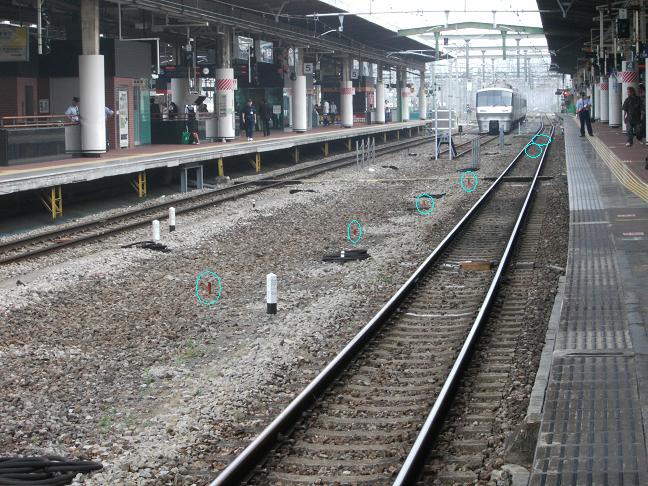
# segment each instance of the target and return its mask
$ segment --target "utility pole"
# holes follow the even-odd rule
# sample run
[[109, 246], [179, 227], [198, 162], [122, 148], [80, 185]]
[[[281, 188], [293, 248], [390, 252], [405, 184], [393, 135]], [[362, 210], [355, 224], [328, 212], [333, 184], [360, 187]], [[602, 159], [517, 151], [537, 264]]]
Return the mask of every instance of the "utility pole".
[[468, 80], [470, 76], [469, 73], [470, 73], [469, 68], [469, 56], [470, 58], [469, 45], [470, 39], [465, 39], [466, 47], [465, 46], [466, 54], [466, 80]]
[[482, 50], [482, 87], [484, 87], [485, 83], [485, 54], [486, 50]]
[[497, 82], [496, 81], [495, 64], [495, 58], [491, 58], [492, 63], [492, 67], [493, 83]]
[[521, 38], [516, 38], [517, 48], [517, 78], [519, 81], [520, 77], [520, 44]]
[[525, 72], [525, 83], [528, 83], [529, 81], [529, 70], [528, 72], [529, 66], [529, 60], [527, 56], [528, 50], [526, 49], [524, 50]]

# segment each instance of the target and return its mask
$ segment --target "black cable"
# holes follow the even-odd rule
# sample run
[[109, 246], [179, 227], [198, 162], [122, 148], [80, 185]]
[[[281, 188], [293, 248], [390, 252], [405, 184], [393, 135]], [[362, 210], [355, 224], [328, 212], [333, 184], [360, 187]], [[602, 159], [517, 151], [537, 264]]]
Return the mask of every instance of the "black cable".
[[68, 460], [59, 456], [48, 455], [40, 457], [0, 457], [0, 486], [43, 485], [52, 486], [67, 485], [71, 483], [77, 474], [99, 470], [103, 468], [102, 464], [97, 462], [78, 460]]

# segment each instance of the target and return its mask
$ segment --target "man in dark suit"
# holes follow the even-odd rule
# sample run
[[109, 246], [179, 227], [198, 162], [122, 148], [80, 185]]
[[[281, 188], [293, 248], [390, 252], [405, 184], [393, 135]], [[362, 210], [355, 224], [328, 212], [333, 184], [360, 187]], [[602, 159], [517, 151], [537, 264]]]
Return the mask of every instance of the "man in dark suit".
[[259, 109], [259, 114], [262, 121], [263, 129], [264, 136], [270, 136], [270, 120], [272, 117], [272, 108], [268, 103], [266, 99], [264, 99]]

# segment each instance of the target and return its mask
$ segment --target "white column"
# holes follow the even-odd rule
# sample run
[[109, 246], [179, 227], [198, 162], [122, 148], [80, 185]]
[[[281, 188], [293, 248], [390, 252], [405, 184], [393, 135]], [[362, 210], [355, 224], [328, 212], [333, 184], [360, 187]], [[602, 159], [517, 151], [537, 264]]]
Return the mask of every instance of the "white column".
[[354, 89], [352, 85], [352, 81], [342, 81], [340, 90], [341, 108], [341, 120], [342, 126], [348, 128], [353, 126], [353, 99]]
[[382, 80], [376, 82], [376, 117], [375, 119], [376, 123], [385, 123], [385, 102], [384, 83]]
[[592, 120], [598, 120], [600, 116], [600, 88], [599, 83], [594, 83], [593, 92], [593, 107]]
[[427, 116], [427, 101], [425, 85], [425, 68], [422, 68], [420, 74], [419, 99], [419, 120], [426, 120]]
[[92, 156], [98, 156], [106, 151], [105, 102], [104, 56], [99, 54], [99, 0], [81, 0], [81, 8], [82, 54], [79, 58], [79, 80], [81, 147], [81, 153]]
[[400, 85], [401, 107], [401, 121], [404, 122], [409, 121], [410, 118], [409, 113], [409, 98], [411, 93], [406, 84], [407, 82], [407, 69], [402, 67], [402, 79]]
[[[635, 89], [635, 93], [637, 94], [639, 79], [639, 73], [636, 71], [630, 71], [626, 70], [626, 61], [622, 61], [622, 70], [619, 74], [621, 83], [621, 92], [622, 104], [628, 96], [627, 93], [627, 88], [632, 87]], [[621, 114], [622, 128], [625, 133], [627, 131], [627, 127], [624, 119], [623, 114]]]
[[105, 105], [104, 55], [80, 55], [79, 60], [79, 81], [80, 111], [81, 139], [81, 149], [84, 154], [100, 154], [106, 152]]
[[171, 78], [171, 98], [173, 102], [177, 105], [180, 113], [184, 113], [185, 105], [189, 104], [189, 79], [182, 77], [184, 78]]
[[293, 85], [293, 98], [292, 109], [293, 131], [298, 132], [303, 132], [307, 130], [308, 122], [307, 116], [306, 95], [306, 77], [303, 75], [297, 75]]
[[599, 85], [600, 89], [600, 111], [599, 109], [600, 122], [605, 123], [609, 123], [609, 89], [608, 78], [601, 76]]
[[619, 127], [621, 124], [621, 83], [618, 82], [616, 77], [614, 74], [609, 77], [609, 127]]
[[235, 139], [234, 100], [234, 71], [230, 68], [215, 69], [215, 90], [214, 111], [218, 120], [218, 138], [223, 139]]

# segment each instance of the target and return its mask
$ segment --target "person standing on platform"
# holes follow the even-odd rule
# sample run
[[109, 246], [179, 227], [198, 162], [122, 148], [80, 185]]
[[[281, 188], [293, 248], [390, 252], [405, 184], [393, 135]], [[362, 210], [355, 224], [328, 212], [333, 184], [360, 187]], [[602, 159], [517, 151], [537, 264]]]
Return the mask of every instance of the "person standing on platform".
[[253, 107], [253, 103], [251, 99], [249, 99], [246, 106], [241, 113], [242, 121], [245, 127], [247, 137], [247, 141], [253, 141], [253, 136], [254, 130], [257, 120], [257, 110]]
[[591, 101], [587, 97], [585, 92], [581, 92], [581, 99], [578, 100], [576, 107], [576, 111], [578, 115], [580, 122], [580, 137], [585, 137], [585, 126], [587, 126], [588, 135], [593, 136], [593, 132], [591, 124], [590, 112], [591, 106]]
[[[625, 145], [628, 147], [632, 146], [634, 137], [639, 129], [639, 126], [641, 122], [641, 101], [634, 88], [629, 86], [626, 91], [628, 96], [622, 105], [622, 109], [624, 113], [624, 120], [626, 124], [627, 132], [627, 141]], [[638, 134], [637, 137], [639, 139]]]
[[323, 100], [322, 105], [322, 115], [324, 127], [329, 125], [329, 121], [330, 107], [329, 103], [327, 100]]
[[71, 121], [75, 123], [79, 123], [79, 118], [80, 114], [79, 107], [79, 101], [80, 101], [78, 97], [73, 97], [71, 105], [66, 109], [65, 113]]
[[644, 84], [639, 84], [638, 89], [638, 94], [641, 101], [641, 119], [639, 129], [639, 133], [637, 136], [639, 140], [644, 139], [646, 131], [646, 101], [645, 88]]
[[106, 133], [106, 150], [110, 150], [109, 133], [109, 126], [108, 119], [113, 116], [114, 116], [115, 112], [111, 109], [109, 107], [105, 106], [105, 117], [106, 121], [105, 125]]
[[265, 98], [259, 108], [259, 113], [263, 127], [263, 132], [264, 136], [270, 136], [270, 120], [272, 116], [272, 109]]
[[179, 111], [178, 106], [174, 103], [176, 102], [171, 101], [168, 106], [168, 118], [170, 119], [176, 119]]
[[331, 102], [330, 106], [330, 110], [331, 124], [335, 125], [335, 121], [337, 112], [337, 107], [335, 103], [336, 102]]

